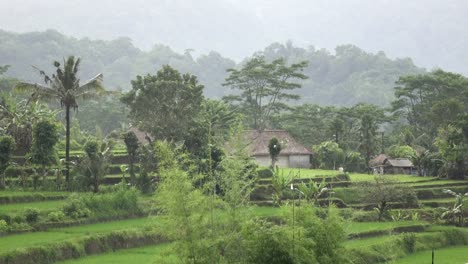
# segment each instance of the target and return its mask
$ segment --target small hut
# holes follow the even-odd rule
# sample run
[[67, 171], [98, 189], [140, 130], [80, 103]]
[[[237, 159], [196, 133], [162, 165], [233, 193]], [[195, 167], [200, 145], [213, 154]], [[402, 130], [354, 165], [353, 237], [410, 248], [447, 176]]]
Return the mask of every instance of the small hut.
[[413, 174], [415, 171], [413, 163], [409, 159], [405, 158], [396, 158], [394, 159], [384, 154], [380, 154], [369, 162], [369, 167], [377, 174]]
[[246, 138], [249, 150], [251, 155], [260, 166], [271, 166], [271, 160], [268, 148], [269, 141], [273, 138], [277, 138], [282, 146], [282, 149], [278, 157], [278, 161], [275, 163], [280, 167], [303, 168], [310, 168], [311, 164], [312, 151], [307, 148], [298, 142], [285, 130], [265, 130], [261, 131], [255, 130], [248, 130], [246, 133]]

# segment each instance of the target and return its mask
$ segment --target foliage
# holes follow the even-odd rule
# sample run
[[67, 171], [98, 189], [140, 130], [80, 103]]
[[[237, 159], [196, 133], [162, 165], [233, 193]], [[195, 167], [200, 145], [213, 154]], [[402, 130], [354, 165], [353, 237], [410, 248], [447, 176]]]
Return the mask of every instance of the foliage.
[[59, 139], [59, 137], [56, 126], [50, 122], [46, 120], [37, 123], [33, 129], [33, 142], [31, 150], [30, 157], [32, 163], [41, 165], [42, 169], [43, 181], [43, 186], [46, 181], [47, 172], [46, 167], [56, 162], [57, 158], [55, 151], [55, 146]]
[[268, 144], [268, 148], [271, 160], [271, 168], [275, 168], [275, 164], [282, 149], [282, 146], [278, 139], [276, 137], [272, 137], [274, 138], [271, 138]]
[[1, 176], [0, 183], [0, 189], [4, 188], [5, 186], [5, 175], [4, 173], [6, 169], [10, 163], [11, 157], [15, 148], [15, 142], [13, 138], [9, 136], [0, 136], [0, 178]]
[[86, 207], [85, 203], [82, 200], [78, 194], [72, 194], [67, 200], [66, 204], [62, 207], [64, 214], [74, 219], [88, 217], [92, 214], [91, 213], [90, 209]]
[[33, 102], [25, 99], [17, 98], [10, 94], [7, 94], [2, 92], [0, 106], [0, 131], [15, 138], [15, 140], [17, 147], [15, 154], [24, 155], [30, 150], [33, 135], [32, 134], [33, 127], [39, 122], [44, 120], [55, 121], [56, 111], [49, 110], [47, 106], [38, 102]]
[[305, 198], [307, 202], [312, 202], [316, 205], [318, 205], [318, 199], [322, 196], [326, 194], [330, 191], [330, 189], [326, 187], [326, 182], [324, 177], [323, 179], [320, 183], [316, 182], [311, 179], [310, 179], [308, 185], [304, 182], [301, 183], [298, 187], [299, 191], [301, 191]]
[[66, 113], [65, 117], [66, 123], [66, 165], [66, 179], [69, 189], [70, 187], [70, 179], [69, 175], [70, 171], [70, 159], [69, 155], [70, 147], [70, 124], [71, 118], [70, 113], [70, 109], [78, 109], [78, 100], [83, 99], [83, 100], [96, 97], [96, 96], [104, 93], [105, 91], [102, 85], [102, 81], [103, 75], [100, 73], [80, 86], [80, 80], [77, 75], [79, 70], [80, 63], [80, 59], [70, 55], [66, 60], [64, 58], [63, 69], [57, 60], [53, 64], [56, 69], [56, 73], [52, 75], [52, 78], [46, 74], [43, 70], [38, 70], [40, 74], [44, 79], [45, 86], [35, 83], [20, 82], [15, 86], [15, 90], [21, 92], [31, 92], [31, 99], [33, 100], [58, 101], [63, 108], [64, 106]]
[[363, 201], [369, 203], [376, 205], [375, 209], [378, 215], [378, 221], [382, 221], [387, 215], [389, 207], [389, 203], [394, 202], [403, 202], [407, 206], [417, 206], [418, 202], [414, 190], [410, 189], [412, 187], [397, 185], [397, 182], [385, 176], [376, 176], [373, 182], [367, 182], [363, 183], [362, 189], [361, 193]]
[[444, 70], [436, 70], [428, 74], [413, 75], [400, 77], [395, 88], [395, 95], [396, 99], [392, 104], [394, 112], [405, 118], [410, 126], [415, 137], [426, 133], [429, 137], [429, 142], [433, 141], [437, 134], [438, 129], [447, 125], [457, 120], [459, 114], [466, 112], [466, 104], [468, 93], [465, 92], [468, 85], [468, 79], [462, 75], [443, 71]]
[[406, 145], [401, 146], [399, 145], [392, 145], [387, 152], [387, 155], [393, 158], [406, 158], [410, 159], [416, 155], [416, 151], [410, 146]]
[[123, 134], [122, 137], [124, 141], [127, 151], [128, 157], [129, 155], [129, 172], [131, 180], [131, 184], [134, 185], [136, 184], [136, 179], [134, 171], [134, 163], [138, 153], [137, 151], [139, 147], [139, 143], [137, 138], [134, 132], [130, 131], [128, 132]]
[[288, 190], [289, 185], [292, 180], [292, 176], [290, 174], [288, 175], [279, 172], [278, 168], [276, 168], [274, 172], [274, 174], [272, 178], [272, 187], [274, 192], [273, 195], [273, 203], [278, 206], [281, 205], [282, 199], [284, 194], [282, 193], [286, 190]]
[[[451, 125], [449, 125], [445, 128], [441, 128], [436, 139], [435, 144], [439, 149], [440, 154], [445, 162], [446, 175], [450, 178], [459, 179], [463, 179], [466, 174], [468, 169], [465, 165], [468, 158], [468, 134], [463, 131], [464, 128]], [[468, 115], [466, 115], [467, 119], [468, 121]]]
[[446, 189], [442, 191], [445, 193], [453, 196], [455, 200], [453, 205], [452, 208], [443, 208], [444, 212], [442, 213], [441, 218], [446, 218], [447, 219], [449, 223], [458, 225], [463, 227], [465, 223], [464, 218], [464, 206], [465, 208], [464, 196], [468, 196], [468, 193], [462, 194], [464, 193], [457, 193], [451, 190]]
[[240, 70], [234, 69], [228, 69], [229, 76], [223, 85], [229, 86], [233, 89], [239, 90], [240, 94], [233, 95], [224, 97], [225, 100], [239, 106], [239, 110], [247, 117], [248, 126], [255, 129], [262, 130], [269, 126], [271, 114], [288, 108], [285, 102], [288, 100], [299, 100], [299, 95], [290, 92], [301, 87], [297, 80], [303, 80], [308, 78], [302, 72], [307, 65], [307, 61], [291, 64], [289, 67], [284, 59], [278, 59], [274, 60], [270, 63], [262, 56], [256, 56], [247, 61]]
[[343, 150], [339, 146], [336, 142], [330, 141], [324, 141], [320, 145], [312, 147], [315, 150], [316, 156], [320, 164], [320, 168], [327, 169], [331, 169], [335, 170], [337, 166], [339, 167], [343, 166], [345, 159], [345, 154]]
[[84, 149], [85, 154], [84, 158], [80, 162], [78, 169], [79, 173], [87, 178], [88, 184], [92, 186], [93, 192], [99, 192], [99, 186], [102, 179], [105, 175], [107, 171], [111, 154], [111, 150], [113, 146], [113, 142], [105, 142], [99, 143], [95, 141], [90, 140], [85, 144]]
[[33, 223], [37, 222], [39, 217], [39, 213], [40, 213], [38, 209], [34, 208], [27, 208], [24, 213], [26, 221], [29, 223]]
[[136, 125], [144, 131], [149, 132], [158, 139], [165, 139], [177, 141], [185, 139], [189, 134], [189, 129], [194, 123], [194, 119], [200, 111], [203, 98], [203, 85], [199, 84], [196, 76], [188, 74], [181, 74], [175, 69], [166, 65], [154, 75], [149, 74], [143, 77], [138, 75], [135, 80], [132, 80], [132, 90], [122, 96], [121, 101], [130, 108], [129, 117]]
[[65, 218], [65, 214], [61, 211], [57, 210], [59, 211], [54, 211], [50, 212], [47, 216], [47, 219], [52, 222], [61, 222]]

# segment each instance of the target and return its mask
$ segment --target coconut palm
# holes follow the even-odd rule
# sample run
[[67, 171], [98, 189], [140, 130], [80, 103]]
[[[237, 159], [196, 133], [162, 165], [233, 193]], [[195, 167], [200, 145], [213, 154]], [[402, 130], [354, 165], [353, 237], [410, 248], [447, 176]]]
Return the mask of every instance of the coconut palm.
[[80, 80], [77, 76], [78, 71], [79, 71], [80, 59], [70, 55], [64, 62], [63, 69], [60, 63], [56, 61], [53, 64], [57, 72], [50, 77], [43, 71], [36, 68], [44, 79], [45, 85], [34, 83], [21, 82], [15, 86], [15, 91], [24, 92], [32, 92], [31, 99], [36, 100], [58, 101], [63, 108], [65, 108], [66, 132], [66, 153], [65, 162], [66, 168], [65, 174], [68, 187], [70, 189], [70, 158], [69, 154], [70, 150], [70, 125], [71, 121], [70, 110], [74, 110], [78, 109], [78, 100], [82, 99], [83, 100], [89, 99], [106, 92], [102, 85], [103, 74], [99, 74], [82, 85], [80, 85]]

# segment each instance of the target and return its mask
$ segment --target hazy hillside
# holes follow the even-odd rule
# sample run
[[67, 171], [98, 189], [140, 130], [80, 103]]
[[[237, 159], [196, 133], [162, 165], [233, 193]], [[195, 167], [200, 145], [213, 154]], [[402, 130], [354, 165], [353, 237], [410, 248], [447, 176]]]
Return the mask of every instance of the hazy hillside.
[[[53, 61], [72, 54], [82, 58], [82, 79], [88, 78], [99, 72], [104, 72], [106, 86], [112, 89], [129, 89], [131, 80], [138, 74], [155, 73], [163, 64], [169, 64], [183, 72], [189, 72], [197, 75], [205, 86], [205, 94], [209, 97], [221, 97], [229, 93], [229, 88], [221, 86], [226, 76], [226, 69], [238, 66], [234, 61], [215, 52], [193, 58], [189, 50], [182, 54], [173, 51], [170, 47], [162, 45], [154, 45], [150, 51], [143, 51], [135, 47], [129, 38], [121, 38], [111, 41], [91, 40], [87, 38], [79, 39], [65, 36], [52, 29], [45, 32], [20, 34], [0, 31], [0, 65], [8, 64], [12, 66], [6, 75], [32, 81], [40, 81], [38, 74], [32, 69], [31, 64], [50, 72]], [[295, 47], [290, 41], [284, 44], [274, 43], [256, 54], [262, 54], [270, 59], [284, 57], [290, 62], [306, 60], [310, 63], [305, 73], [311, 78], [304, 82], [303, 88], [299, 92], [303, 97], [303, 101], [312, 103], [342, 105], [350, 105], [360, 102], [368, 102], [385, 105], [392, 99], [394, 83], [399, 76], [423, 71], [416, 67], [410, 59], [401, 59], [391, 60], [382, 52], [375, 54], [366, 52], [355, 46], [349, 45], [338, 46], [333, 52], [323, 49]]]
[[468, 0], [379, 0], [288, 0], [201, 0], [197, 1], [179, 0], [136, 0], [132, 1], [116, 0], [86, 0], [74, 1], [52, 0], [19, 0], [14, 2], [10, 1], [0, 1], [0, 24], [3, 29], [15, 32], [43, 31], [52, 28], [69, 35], [97, 39], [111, 40], [123, 36], [128, 36], [133, 40], [136, 47], [146, 50], [151, 49], [154, 43], [163, 43], [169, 45], [176, 51], [183, 53], [185, 49], [194, 49], [197, 54], [206, 53], [213, 50], [238, 61], [273, 42], [285, 42], [289, 39], [303, 47], [311, 45], [330, 50], [341, 44], [349, 43], [375, 53], [383, 49], [390, 58], [403, 57], [411, 57], [417, 65], [430, 69], [438, 67], [468, 75], [468, 31], [465, 27], [468, 23]]

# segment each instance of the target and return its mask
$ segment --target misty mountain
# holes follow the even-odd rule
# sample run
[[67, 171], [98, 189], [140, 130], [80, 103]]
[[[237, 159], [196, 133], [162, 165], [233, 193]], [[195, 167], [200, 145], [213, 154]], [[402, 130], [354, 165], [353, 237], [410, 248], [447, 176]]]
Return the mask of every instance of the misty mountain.
[[[100, 72], [104, 74], [106, 88], [114, 90], [118, 89], [125, 90], [131, 89], [130, 82], [137, 75], [153, 74], [167, 63], [183, 73], [188, 72], [199, 77], [201, 83], [205, 85], [205, 96], [219, 98], [233, 92], [229, 88], [222, 85], [227, 75], [226, 69], [239, 67], [242, 62], [238, 64], [214, 51], [194, 58], [189, 50], [182, 54], [174, 51], [168, 46], [158, 44], [148, 51], [144, 51], [134, 46], [129, 38], [121, 38], [109, 41], [93, 40], [86, 38], [79, 39], [65, 36], [54, 30], [21, 34], [0, 31], [0, 65], [11, 65], [6, 75], [16, 78], [30, 81], [41, 82], [38, 72], [31, 67], [33, 65], [50, 73], [53, 69], [52, 62], [73, 54], [82, 59], [80, 75], [82, 79], [87, 79]], [[399, 76], [424, 72], [424, 70], [415, 66], [410, 59], [389, 59], [384, 52], [369, 53], [353, 45], [342, 45], [335, 48], [334, 53], [324, 49], [317, 49], [312, 46], [306, 49], [295, 46], [291, 41], [284, 44], [274, 43], [253, 55], [265, 56], [269, 61], [281, 57], [292, 63], [306, 60], [309, 64], [304, 73], [310, 78], [302, 83], [303, 87], [296, 92], [302, 96], [301, 101], [326, 105], [352, 105], [359, 102], [367, 102], [387, 106], [393, 98], [393, 86]]]
[[438, 67], [468, 75], [468, 31], [465, 27], [468, 23], [468, 2], [463, 0], [391, 0], [312, 0], [251, 0], [247, 1], [235, 0], [202, 0], [198, 1], [176, 0], [136, 0], [132, 1], [116, 0], [104, 0], [96, 1], [88, 0], [72, 1], [50, 0], [19, 0], [14, 2], [8, 1], [0, 1], [0, 24], [3, 29], [15, 32], [43, 31], [50, 28], [79, 38], [88, 37], [95, 39], [112, 40], [121, 37], [129, 37], [134, 41], [135, 46], [146, 51], [151, 50], [154, 43], [164, 43], [181, 54], [187, 49], [194, 49], [197, 55], [216, 51], [228, 57], [239, 61], [273, 42], [285, 42], [290, 40], [297, 45], [304, 47], [313, 46], [330, 50], [341, 44], [350, 43], [374, 54], [384, 49], [389, 59], [411, 57], [417, 65], [430, 69]]

